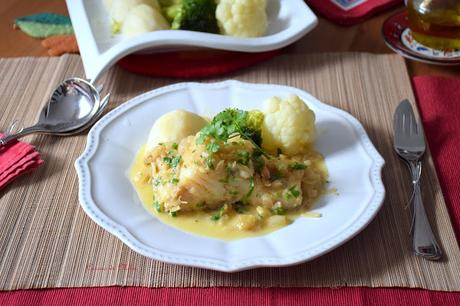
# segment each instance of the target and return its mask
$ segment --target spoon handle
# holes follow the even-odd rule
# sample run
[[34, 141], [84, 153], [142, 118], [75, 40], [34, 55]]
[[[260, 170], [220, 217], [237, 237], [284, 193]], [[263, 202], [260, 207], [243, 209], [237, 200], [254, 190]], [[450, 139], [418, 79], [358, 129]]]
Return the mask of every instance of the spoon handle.
[[9, 142], [13, 140], [17, 139], [30, 134], [42, 132], [45, 130], [41, 127], [36, 125], [37, 126], [28, 127], [21, 130], [16, 133], [10, 135], [6, 135], [6, 136], [0, 139], [0, 146], [4, 146], [5, 145]]

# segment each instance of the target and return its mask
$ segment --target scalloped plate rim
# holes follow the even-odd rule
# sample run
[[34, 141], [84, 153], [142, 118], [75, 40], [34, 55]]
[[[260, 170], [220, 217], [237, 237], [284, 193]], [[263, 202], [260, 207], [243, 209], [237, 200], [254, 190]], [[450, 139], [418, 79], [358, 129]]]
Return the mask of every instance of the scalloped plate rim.
[[[118, 238], [134, 251], [150, 258], [169, 263], [211, 269], [224, 272], [233, 272], [260, 267], [273, 267], [286, 266], [312, 260], [340, 246], [361, 232], [375, 217], [382, 205], [385, 195], [385, 191], [381, 177], [381, 172], [385, 162], [373, 145], [360, 122], [347, 112], [321, 102], [305, 91], [285, 85], [261, 84], [246, 83], [234, 80], [228, 80], [223, 82], [211, 83], [199, 83], [191, 82], [179, 83], [155, 89], [137, 96], [122, 104], [108, 113], [93, 126], [88, 135], [86, 148], [79, 158], [75, 162], [75, 166], [79, 180], [79, 201], [82, 208], [93, 221]], [[369, 173], [373, 172], [374, 176], [370, 176], [370, 180], [374, 188], [374, 192], [367, 206], [354, 223], [362, 222], [356, 229], [350, 230], [351, 224], [346, 231], [341, 231], [340, 236], [349, 231], [340, 241], [314, 250], [307, 250], [285, 258], [268, 257], [264, 258], [257, 258], [238, 263], [193, 256], [158, 251], [141, 243], [122, 225], [112, 220], [99, 210], [91, 195], [90, 188], [91, 178], [88, 164], [92, 157], [96, 154], [100, 139], [100, 134], [107, 125], [128, 110], [146, 102], [146, 98], [153, 98], [162, 94], [188, 88], [188, 87], [209, 89], [232, 86], [241, 87], [274, 88], [284, 91], [294, 92], [319, 108], [326, 111], [330, 111], [343, 118], [350, 124], [364, 150], [372, 161]], [[366, 218], [361, 217], [367, 212], [368, 214]]]

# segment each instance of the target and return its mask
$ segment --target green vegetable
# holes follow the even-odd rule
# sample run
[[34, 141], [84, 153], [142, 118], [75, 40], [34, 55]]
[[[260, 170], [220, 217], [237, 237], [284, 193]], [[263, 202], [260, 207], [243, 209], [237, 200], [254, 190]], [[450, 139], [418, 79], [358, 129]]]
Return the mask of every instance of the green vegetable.
[[176, 168], [180, 163], [181, 161], [181, 157], [180, 155], [172, 157], [173, 156], [168, 155], [163, 158], [163, 162], [165, 162], [168, 166], [172, 168]]
[[217, 220], [221, 219], [225, 212], [226, 205], [223, 206], [215, 213], [211, 216], [211, 220], [214, 221], [219, 221]]
[[162, 183], [161, 178], [162, 177], [157, 176], [159, 177], [157, 177], [153, 180], [153, 184], [154, 186], [158, 186]]
[[175, 211], [171, 212], [169, 212], [169, 215], [172, 217], [176, 217], [177, 216], [177, 212]]
[[289, 190], [290, 194], [296, 198], [300, 196], [300, 191], [298, 190], [296, 185], [292, 186]]
[[296, 162], [296, 163], [290, 165], [289, 168], [293, 170], [302, 170], [307, 168], [307, 166], [305, 164]]
[[175, 185], [177, 185], [179, 181], [180, 180], [176, 178], [172, 178], [170, 182]]
[[240, 164], [245, 165], [247, 166], [249, 162], [250, 156], [249, 152], [245, 151], [238, 151], [237, 154], [239, 158], [237, 162]]
[[214, 142], [210, 143], [206, 146], [207, 151], [212, 152], [210, 153], [215, 153], [219, 151], [220, 147], [219, 144], [218, 144]]
[[226, 142], [230, 139], [238, 136], [251, 142], [252, 142], [257, 149], [264, 154], [260, 147], [261, 143], [261, 128], [263, 120], [263, 114], [259, 111], [244, 111], [242, 110], [229, 108], [217, 114], [209, 124], [202, 128], [196, 140], [197, 144], [203, 144], [208, 137], [217, 141]]
[[155, 201], [153, 205], [154, 205], [154, 208], [156, 212], [161, 213], [162, 211], [162, 206], [160, 202], [159, 201]]
[[249, 190], [247, 194], [245, 195], [245, 199], [249, 198], [254, 190], [255, 185], [254, 178], [253, 176], [252, 176], [249, 181]]
[[172, 21], [172, 29], [188, 30], [195, 31], [213, 33], [219, 33], [219, 29], [215, 15], [216, 7], [216, 2], [213, 0], [183, 0], [181, 1], [167, 1], [169, 2], [167, 6], [163, 8], [166, 18]]
[[278, 203], [274, 205], [271, 209], [272, 214], [279, 215], [284, 215], [286, 212], [285, 208], [280, 204], [282, 203]]
[[255, 172], [259, 174], [261, 173], [265, 165], [265, 161], [260, 150], [254, 150], [251, 157], [252, 162]]
[[173, 148], [171, 149], [177, 150], [178, 148], [178, 144], [177, 143], [173, 143], [171, 147]]

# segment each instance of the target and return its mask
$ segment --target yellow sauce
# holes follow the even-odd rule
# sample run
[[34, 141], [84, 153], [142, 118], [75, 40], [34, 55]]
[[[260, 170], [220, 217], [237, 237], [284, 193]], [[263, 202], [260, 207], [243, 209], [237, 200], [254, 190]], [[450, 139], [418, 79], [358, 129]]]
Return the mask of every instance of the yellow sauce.
[[[266, 221], [263, 225], [251, 230], [239, 230], [234, 226], [238, 220], [238, 213], [233, 213], [226, 215], [218, 221], [213, 221], [211, 218], [215, 212], [207, 211], [181, 212], [179, 216], [173, 217], [166, 213], [159, 213], [154, 208], [154, 196], [152, 186], [148, 183], [137, 180], [136, 175], [142, 171], [145, 171], [144, 156], [145, 145], [138, 152], [129, 173], [129, 178], [146, 210], [164, 223], [186, 232], [209, 237], [225, 240], [232, 240], [263, 235], [269, 233], [287, 225], [288, 224], [268, 224]], [[299, 210], [289, 212], [285, 215], [290, 222], [298, 217], [317, 218], [321, 217], [320, 213], [313, 212], [306, 208]], [[323, 161], [316, 166], [326, 173], [327, 171]], [[256, 215], [255, 207], [251, 207], [246, 213]]]

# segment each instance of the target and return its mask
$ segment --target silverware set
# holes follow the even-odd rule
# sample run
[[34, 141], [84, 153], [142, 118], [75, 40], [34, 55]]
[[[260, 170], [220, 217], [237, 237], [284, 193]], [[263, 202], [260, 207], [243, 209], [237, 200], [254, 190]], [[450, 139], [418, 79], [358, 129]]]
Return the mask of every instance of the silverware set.
[[56, 88], [47, 104], [45, 105], [40, 114], [37, 123], [31, 127], [16, 129], [17, 121], [12, 124], [7, 130], [6, 134], [0, 141], [0, 146], [7, 144], [10, 141], [30, 134], [37, 133], [64, 136], [74, 135], [85, 130], [95, 123], [102, 114], [108, 103], [110, 94], [101, 98], [100, 94], [102, 90], [102, 86], [95, 87], [91, 82], [78, 78], [71, 78], [64, 81]]
[[412, 218], [411, 231], [413, 247], [415, 254], [429, 260], [439, 260], [442, 256], [442, 252], [435, 238], [426, 214], [422, 197], [421, 188], [422, 158], [426, 148], [423, 129], [421, 123], [417, 123], [411, 104], [408, 100], [404, 100], [398, 106], [394, 114], [394, 148], [397, 154], [404, 160], [408, 167], [410, 174], [413, 192], [410, 200], [412, 204]]

